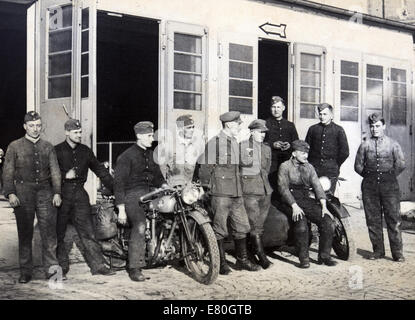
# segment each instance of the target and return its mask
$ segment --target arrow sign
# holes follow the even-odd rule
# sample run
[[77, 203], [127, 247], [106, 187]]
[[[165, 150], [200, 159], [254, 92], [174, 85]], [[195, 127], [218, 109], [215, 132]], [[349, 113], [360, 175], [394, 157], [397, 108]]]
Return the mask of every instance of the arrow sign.
[[286, 34], [285, 32], [287, 25], [285, 24], [280, 24], [278, 25], [267, 22], [258, 27], [262, 30], [262, 31], [268, 35], [277, 35], [281, 37], [282, 38], [286, 38]]

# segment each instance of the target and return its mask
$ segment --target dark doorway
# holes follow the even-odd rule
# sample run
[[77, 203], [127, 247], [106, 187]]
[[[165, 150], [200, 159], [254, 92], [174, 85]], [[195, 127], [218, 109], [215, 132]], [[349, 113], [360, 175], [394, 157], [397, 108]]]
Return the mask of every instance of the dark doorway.
[[[147, 120], [153, 122], [157, 129], [158, 123], [158, 100], [159, 22], [155, 20], [123, 15], [117, 15], [105, 12], [98, 12], [97, 17], [97, 143], [135, 141], [133, 127], [137, 122]], [[100, 161], [105, 161], [109, 159], [108, 144], [97, 144], [97, 154]], [[119, 154], [127, 148], [130, 144], [113, 144], [112, 158], [114, 162]]]
[[0, 147], [5, 151], [10, 142], [24, 135], [23, 122], [23, 118], [26, 111], [26, 43], [27, 29], [26, 12], [27, 6], [2, 2], [0, 5], [0, 105]]
[[[285, 101], [287, 107], [288, 87], [288, 62], [289, 44], [284, 42], [261, 39], [260, 38], [259, 45], [258, 81], [258, 118], [262, 119], [266, 119], [271, 116], [270, 109], [270, 101], [272, 96], [281, 96]], [[287, 118], [288, 109], [284, 111], [283, 117]]]

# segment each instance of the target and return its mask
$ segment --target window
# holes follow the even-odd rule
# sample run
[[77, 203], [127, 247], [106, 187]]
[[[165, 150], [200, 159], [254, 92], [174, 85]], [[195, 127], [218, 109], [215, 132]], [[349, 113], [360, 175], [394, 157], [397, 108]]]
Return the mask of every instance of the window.
[[198, 36], [179, 33], [174, 33], [174, 108], [177, 109], [198, 110], [202, 110], [203, 105], [202, 100], [203, 64], [202, 37]]
[[253, 96], [254, 92], [253, 87], [253, 46], [239, 45], [240, 44], [229, 43], [229, 111], [238, 111], [244, 114], [253, 114]]
[[384, 73], [383, 66], [370, 64], [366, 64], [366, 69], [366, 117], [375, 112], [382, 113], [383, 111], [384, 89]]
[[300, 56], [300, 117], [312, 119], [316, 118], [316, 107], [322, 100], [321, 96], [322, 84], [322, 56], [313, 54], [305, 53], [301, 53]]
[[47, 96], [49, 99], [66, 97], [71, 97], [72, 63], [72, 4], [60, 7], [56, 7], [49, 9], [49, 13], [48, 20], [49, 24], [48, 29], [48, 36], [47, 77], [48, 81], [47, 92]]
[[406, 125], [407, 101], [407, 95], [406, 74], [406, 70], [391, 68], [391, 97], [390, 120], [390, 125]]
[[89, 94], [89, 80], [88, 82], [89, 76], [89, 8], [84, 8], [86, 9], [82, 9], [81, 35], [81, 98], [87, 98]]
[[355, 62], [341, 60], [340, 91], [341, 110], [340, 119], [342, 121], [358, 121], [359, 105], [359, 63]]

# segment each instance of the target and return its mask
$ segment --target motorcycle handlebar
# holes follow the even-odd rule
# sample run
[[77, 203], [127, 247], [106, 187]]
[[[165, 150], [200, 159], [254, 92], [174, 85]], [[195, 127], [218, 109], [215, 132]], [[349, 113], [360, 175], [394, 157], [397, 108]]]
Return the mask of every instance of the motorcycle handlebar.
[[146, 194], [140, 197], [140, 202], [145, 202], [145, 201], [150, 199], [155, 195], [159, 193], [164, 190], [166, 189], [163, 188], [158, 188], [153, 191]]

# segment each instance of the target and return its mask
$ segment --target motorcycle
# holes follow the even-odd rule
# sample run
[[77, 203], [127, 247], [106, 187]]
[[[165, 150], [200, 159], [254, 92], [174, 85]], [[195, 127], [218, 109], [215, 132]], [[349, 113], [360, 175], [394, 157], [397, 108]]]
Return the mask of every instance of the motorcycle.
[[[351, 261], [355, 256], [356, 250], [352, 228], [350, 221], [350, 214], [337, 197], [334, 196], [330, 191], [331, 181], [326, 177], [320, 177], [320, 182], [326, 194], [327, 200], [327, 208], [334, 218], [335, 228], [332, 247], [335, 253], [339, 259]], [[271, 206], [268, 216], [264, 224], [264, 229], [263, 240], [265, 248], [271, 248], [284, 249], [292, 247], [290, 241], [290, 223], [286, 215], [280, 211], [275, 206]], [[318, 237], [318, 234], [312, 232], [312, 224], [310, 224], [310, 245], [313, 236]], [[310, 192], [309, 197], [315, 198], [315, 197], [311, 189]], [[339, 178], [340, 182], [346, 179]]]
[[[208, 212], [203, 208], [202, 201], [204, 194], [203, 189], [195, 183], [185, 186], [165, 187], [159, 188], [144, 195], [137, 200], [144, 209], [146, 217], [145, 239], [146, 243], [146, 260], [147, 268], [153, 268], [177, 260], [182, 260], [190, 273], [199, 283], [210, 284], [214, 282], [218, 276], [220, 263], [219, 252], [215, 235], [211, 226]], [[101, 241], [103, 252], [108, 258], [111, 267], [117, 263], [124, 267], [128, 254], [128, 245], [129, 231], [128, 227], [118, 226], [117, 235], [107, 233], [104, 237], [113, 236], [109, 240]], [[113, 226], [117, 218], [115, 214], [110, 219]], [[98, 239], [103, 237], [96, 233]], [[112, 228], [104, 228], [108, 231]]]

